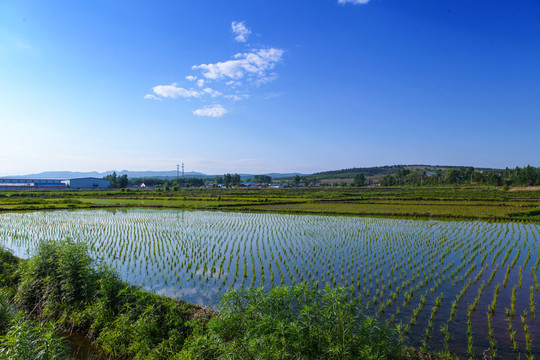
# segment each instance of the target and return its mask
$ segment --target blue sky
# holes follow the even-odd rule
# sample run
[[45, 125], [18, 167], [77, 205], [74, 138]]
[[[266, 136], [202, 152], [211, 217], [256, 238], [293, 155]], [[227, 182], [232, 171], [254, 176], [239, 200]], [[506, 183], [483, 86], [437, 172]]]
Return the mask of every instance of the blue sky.
[[469, 165], [477, 167], [540, 166], [540, 1], [399, 0], [286, 0], [85, 1], [0, 1], [0, 176], [52, 170], [97, 171], [114, 170], [172, 170], [183, 160], [187, 170], [216, 174], [225, 173], [312, 172], [345, 168], [397, 164]]

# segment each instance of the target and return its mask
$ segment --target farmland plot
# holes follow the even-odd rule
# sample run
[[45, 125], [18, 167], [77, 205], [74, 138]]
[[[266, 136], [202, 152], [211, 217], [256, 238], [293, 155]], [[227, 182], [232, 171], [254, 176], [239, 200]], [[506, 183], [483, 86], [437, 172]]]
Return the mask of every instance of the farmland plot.
[[436, 350], [448, 348], [459, 355], [480, 357], [487, 352], [505, 358], [521, 355], [522, 359], [540, 355], [540, 328], [535, 309], [539, 287], [537, 277], [540, 260], [540, 228], [537, 224], [507, 223], [429, 221], [371, 218], [191, 211], [130, 209], [126, 210], [89, 210], [0, 214], [0, 243], [22, 257], [29, 257], [40, 240], [72, 238], [87, 243], [93, 256], [114, 268], [128, 281], [150, 291], [206, 305], [215, 305], [219, 295], [231, 287], [261, 286], [265, 288], [306, 282], [319, 287], [347, 286], [356, 297], [361, 298], [369, 313], [403, 324], [402, 331], [409, 336], [410, 344]]

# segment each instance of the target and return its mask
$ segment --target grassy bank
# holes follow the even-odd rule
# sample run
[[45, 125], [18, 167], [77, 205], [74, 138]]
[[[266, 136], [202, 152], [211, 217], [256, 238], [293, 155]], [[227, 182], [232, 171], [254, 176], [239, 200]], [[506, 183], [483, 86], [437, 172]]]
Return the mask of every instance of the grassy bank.
[[540, 190], [527, 190], [505, 191], [500, 188], [471, 186], [473, 187], [433, 187], [315, 188], [263, 189], [188, 189], [167, 192], [151, 190], [80, 191], [72, 190], [41, 192], [24, 191], [0, 193], [0, 211], [13, 211], [106, 208], [123, 208], [136, 207], [208, 210], [252, 211], [263, 212], [373, 216], [448, 219], [462, 219], [540, 221]]
[[219, 313], [194, 305], [148, 293], [121, 281], [113, 271], [94, 262], [90, 257], [84, 245], [70, 241], [41, 243], [34, 257], [26, 261], [20, 261], [7, 251], [0, 249], [0, 359], [71, 359], [69, 342], [58, 334], [75, 333], [84, 336], [95, 344], [99, 350], [90, 358], [117, 359], [382, 359], [418, 358], [423, 355], [406, 348], [406, 339], [402, 327], [381, 322], [364, 314], [362, 304], [344, 288], [319, 290], [307, 285], [300, 285], [288, 288], [276, 288], [267, 293], [259, 289], [231, 290], [223, 297]]

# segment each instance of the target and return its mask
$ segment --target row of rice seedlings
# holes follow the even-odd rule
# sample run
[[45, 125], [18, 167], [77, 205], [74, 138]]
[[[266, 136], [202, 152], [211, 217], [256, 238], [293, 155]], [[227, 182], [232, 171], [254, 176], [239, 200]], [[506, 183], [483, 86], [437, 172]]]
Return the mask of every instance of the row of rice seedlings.
[[512, 346], [514, 353], [518, 353], [518, 344], [515, 337], [516, 333], [516, 332], [513, 328], [512, 322], [509, 313], [509, 309], [506, 309], [506, 314], [505, 318], [508, 326], [508, 333], [510, 338], [510, 342]]
[[468, 358], [470, 359], [474, 359], [474, 351], [473, 338], [472, 323], [471, 318], [472, 310], [471, 306], [469, 306], [467, 312], [467, 344]]
[[531, 336], [528, 325], [525, 322], [527, 316], [527, 312], [525, 310], [523, 314], [521, 317], [521, 324], [525, 337], [525, 341], [526, 353], [527, 359], [534, 359], [534, 355], [532, 353], [532, 341]]
[[494, 333], [491, 320], [492, 315], [489, 311], [486, 313], [487, 317], [488, 333], [490, 348], [491, 356], [494, 360], [497, 356], [497, 350], [496, 341], [494, 337]]

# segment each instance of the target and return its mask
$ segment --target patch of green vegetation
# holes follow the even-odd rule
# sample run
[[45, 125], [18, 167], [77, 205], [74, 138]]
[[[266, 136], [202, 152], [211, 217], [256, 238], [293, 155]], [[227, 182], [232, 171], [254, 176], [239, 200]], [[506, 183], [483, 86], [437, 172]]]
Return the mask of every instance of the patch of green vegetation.
[[379, 321], [363, 314], [363, 305], [344, 288], [319, 290], [307, 285], [298, 285], [288, 288], [275, 288], [266, 294], [262, 289], [253, 288], [238, 290], [231, 290], [222, 297], [220, 315], [210, 320], [206, 327], [189, 340], [179, 358], [202, 359], [317, 359], [339, 358], [356, 359], [398, 359], [404, 354], [404, 334], [398, 332], [396, 327]]
[[[70, 349], [65, 339], [57, 334], [57, 327], [55, 323], [51, 321], [38, 322], [29, 318], [25, 313], [20, 311], [15, 314], [6, 313], [8, 316], [1, 319], [7, 331], [3, 331], [0, 337], [0, 358], [14, 360], [71, 360]], [[3, 304], [0, 304], [0, 312], [2, 307], [7, 306], [2, 299]]]

